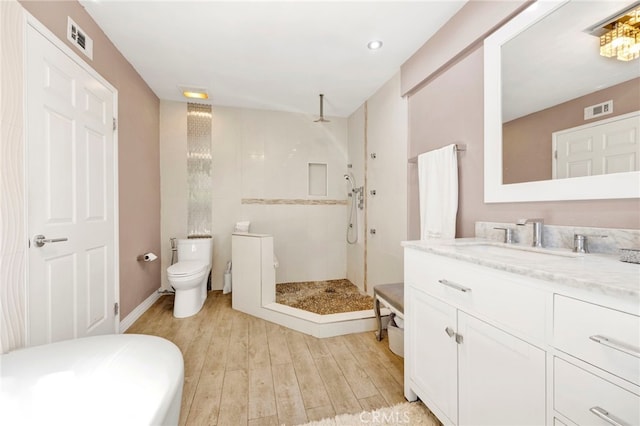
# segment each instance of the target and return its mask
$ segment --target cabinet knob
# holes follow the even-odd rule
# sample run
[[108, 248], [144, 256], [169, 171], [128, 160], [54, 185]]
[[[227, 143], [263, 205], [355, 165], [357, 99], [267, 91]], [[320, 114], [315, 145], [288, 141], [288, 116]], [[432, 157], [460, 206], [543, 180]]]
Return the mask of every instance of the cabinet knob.
[[449, 337], [453, 337], [455, 334], [455, 333], [452, 328], [448, 327], [447, 328], [446, 326], [445, 331]]

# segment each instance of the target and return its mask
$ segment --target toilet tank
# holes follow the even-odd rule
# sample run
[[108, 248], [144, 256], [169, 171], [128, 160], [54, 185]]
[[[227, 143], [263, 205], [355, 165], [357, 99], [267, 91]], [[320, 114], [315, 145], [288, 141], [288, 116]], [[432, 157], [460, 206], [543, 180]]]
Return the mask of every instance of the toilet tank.
[[208, 264], [212, 264], [213, 241], [213, 237], [209, 238], [178, 239], [177, 249], [178, 247], [178, 261], [203, 261]]

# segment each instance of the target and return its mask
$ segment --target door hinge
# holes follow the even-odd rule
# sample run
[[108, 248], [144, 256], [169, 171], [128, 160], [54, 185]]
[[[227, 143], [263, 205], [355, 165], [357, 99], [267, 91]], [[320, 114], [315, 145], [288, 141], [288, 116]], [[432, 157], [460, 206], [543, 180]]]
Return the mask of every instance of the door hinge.
[[556, 159], [558, 158], [558, 154], [557, 150], [554, 150], [554, 158]]
[[114, 131], [117, 130], [117, 120], [114, 116], [113, 121], [113, 129]]
[[114, 303], [114, 315], [118, 315], [119, 313], [119, 303], [115, 302], [117, 303]]

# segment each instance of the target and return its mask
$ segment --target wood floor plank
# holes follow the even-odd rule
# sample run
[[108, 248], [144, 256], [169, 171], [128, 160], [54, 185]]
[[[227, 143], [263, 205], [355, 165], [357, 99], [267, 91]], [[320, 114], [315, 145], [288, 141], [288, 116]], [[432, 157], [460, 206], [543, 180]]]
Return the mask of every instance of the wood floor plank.
[[365, 333], [357, 333], [346, 335], [344, 337], [345, 344], [354, 355], [360, 352], [366, 351], [370, 350], [367, 344], [363, 341], [368, 338], [375, 340], [375, 332], [367, 332]]
[[360, 365], [367, 371], [370, 378], [379, 392], [390, 406], [405, 401], [403, 388], [399, 385], [397, 380], [393, 377], [392, 373], [387, 370], [377, 356], [375, 352], [362, 352], [359, 361]]
[[249, 397], [248, 419], [255, 419], [273, 416], [277, 416], [273, 378], [270, 365], [262, 368], [254, 369], [249, 370]]
[[248, 355], [249, 369], [259, 369], [267, 367], [270, 367], [271, 363], [267, 336], [266, 331], [265, 321], [254, 317], [249, 318], [249, 342]]
[[286, 340], [286, 331], [283, 327], [270, 323], [266, 323], [269, 350], [272, 366], [279, 364], [291, 364], [291, 358]]
[[388, 406], [387, 401], [378, 393], [377, 395], [358, 400], [364, 411], [372, 411], [384, 407]]
[[[363, 408], [368, 410], [404, 401], [403, 390], [403, 359], [389, 351], [387, 339], [378, 343], [372, 333], [361, 333], [325, 339], [315, 338], [231, 309], [231, 295], [211, 291], [200, 313], [186, 319], [173, 318], [173, 296], [163, 296], [133, 324], [127, 332], [162, 336], [177, 343], [183, 353], [185, 364], [185, 377], [180, 425], [224, 425], [279, 426], [283, 424], [298, 424], [340, 414], [359, 412]], [[379, 394], [357, 398], [373, 392], [362, 376], [366, 375]], [[272, 395], [269, 396], [267, 372], [271, 368]], [[269, 401], [275, 401], [275, 413]]]
[[307, 410], [307, 416], [309, 421], [312, 422], [334, 417], [336, 413], [332, 405], [330, 403], [329, 405], [319, 406], [321, 407], [309, 408]]
[[327, 405], [331, 405], [331, 400], [324, 385], [324, 383], [318, 371], [315, 362], [308, 351], [307, 354], [299, 353], [293, 357], [293, 363], [297, 378], [299, 387], [304, 403], [306, 409]]
[[293, 330], [289, 330], [286, 335], [286, 339], [291, 358], [293, 359], [298, 356], [310, 356], [310, 352], [305, 339], [305, 334]]
[[349, 348], [349, 338], [346, 336], [338, 336], [327, 339], [327, 346], [335, 359], [356, 398], [361, 399], [377, 395], [379, 394], [375, 386], [371, 381], [366, 372], [360, 365], [352, 352]]
[[189, 411], [190, 411], [197, 385], [198, 378], [189, 378], [185, 377], [183, 385], [181, 410], [179, 420], [179, 425], [185, 425], [186, 423]]
[[224, 374], [224, 370], [217, 370], [202, 375], [199, 380], [193, 400], [188, 415], [186, 424], [191, 425], [214, 425], [217, 423], [223, 384]]
[[332, 356], [326, 344], [324, 339], [317, 338], [313, 336], [306, 335], [305, 338], [312, 357], [317, 358], [321, 357]]
[[278, 418], [280, 424], [295, 425], [306, 423], [308, 421], [301, 393], [298, 384], [293, 364], [288, 363], [286, 364], [277, 364], [272, 366]]
[[353, 413], [361, 410], [361, 406], [352, 391], [337, 363], [332, 357], [319, 357], [315, 361], [318, 371], [324, 383], [336, 413]]
[[236, 426], [248, 423], [248, 376], [246, 370], [234, 370], [230, 371], [225, 371], [221, 396], [219, 413], [217, 424], [227, 426]]
[[249, 333], [248, 320], [246, 316], [243, 314], [234, 316], [229, 341], [229, 354], [231, 355], [227, 360], [226, 370], [232, 370], [239, 369], [248, 370], [248, 355]]
[[250, 419], [248, 422], [248, 426], [281, 426], [278, 421], [278, 417], [275, 415], [273, 416], [266, 417], [255, 419]]

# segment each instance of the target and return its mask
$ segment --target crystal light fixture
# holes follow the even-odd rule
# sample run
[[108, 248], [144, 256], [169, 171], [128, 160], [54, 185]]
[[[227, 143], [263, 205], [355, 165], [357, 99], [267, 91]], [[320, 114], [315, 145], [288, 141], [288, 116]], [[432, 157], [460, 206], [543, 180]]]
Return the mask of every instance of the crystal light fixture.
[[640, 57], [640, 7], [629, 11], [604, 27], [606, 31], [600, 37], [600, 55], [611, 58], [615, 58], [622, 61], [629, 61]]

